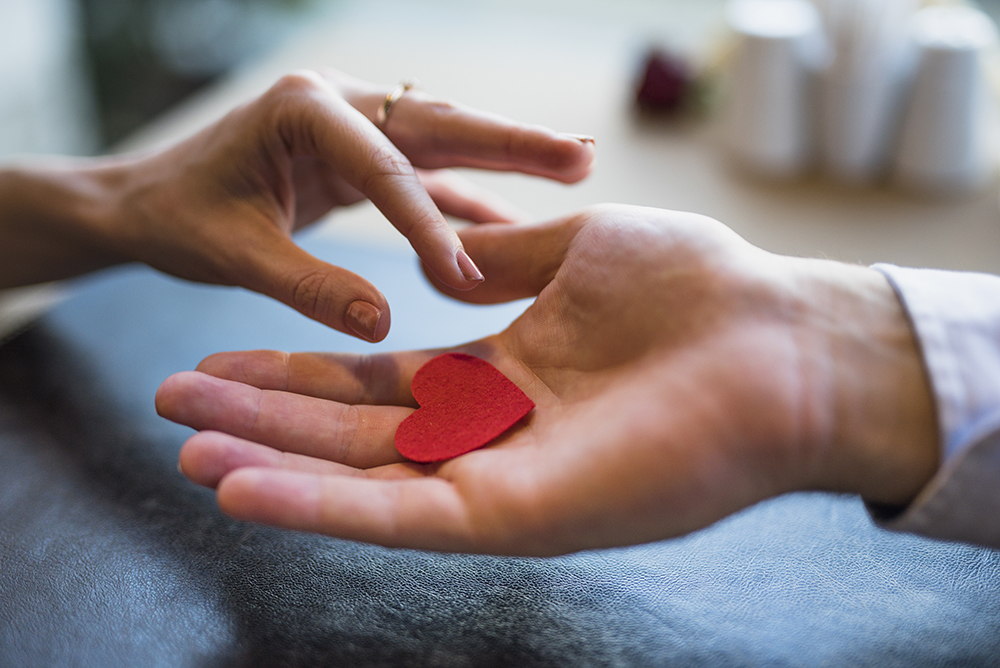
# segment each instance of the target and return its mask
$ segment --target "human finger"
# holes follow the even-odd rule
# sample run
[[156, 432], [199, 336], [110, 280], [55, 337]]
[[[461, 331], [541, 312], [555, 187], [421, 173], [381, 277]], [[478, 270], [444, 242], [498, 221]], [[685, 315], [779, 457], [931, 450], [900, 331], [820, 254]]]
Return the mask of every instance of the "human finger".
[[391, 318], [388, 302], [379, 290], [365, 279], [350, 271], [319, 260], [282, 235], [270, 235], [265, 248], [248, 244], [234, 264], [238, 273], [232, 280], [242, 287], [267, 295], [284, 303], [308, 317], [340, 331], [371, 342], [382, 341], [389, 331]]
[[[578, 181], [588, 175], [594, 163], [594, 137], [583, 135], [557, 132], [541, 126], [521, 123], [431, 95], [416, 88], [408, 89], [393, 102], [381, 129], [418, 167], [434, 168], [462, 166], [504, 171], [516, 171], [571, 183]], [[354, 107], [363, 112], [375, 124], [379, 111], [394, 90], [364, 82], [333, 69], [324, 71], [324, 75]]]
[[410, 393], [413, 375], [430, 359], [445, 352], [461, 352], [479, 357], [511, 373], [523, 374], [519, 366], [506, 359], [496, 344], [494, 336], [453, 348], [395, 352], [370, 355], [342, 353], [288, 353], [268, 350], [224, 352], [211, 355], [200, 362], [197, 368], [199, 372], [266, 390], [289, 392], [352, 405], [395, 406], [416, 408], [418, 404]]
[[239, 468], [254, 467], [274, 468], [326, 475], [364, 475], [362, 470], [327, 460], [283, 451], [217, 431], [201, 431], [193, 436], [182, 446], [179, 456], [180, 471], [198, 485], [214, 488], [226, 474]]
[[224, 476], [218, 487], [218, 502], [224, 512], [239, 519], [390, 546], [445, 551], [480, 551], [465, 503], [455, 486], [441, 478], [427, 477], [405, 480], [372, 480], [346, 476], [325, 476], [307, 473], [258, 468], [243, 468]]
[[469, 227], [460, 232], [467, 251], [491, 278], [472, 291], [458, 291], [443, 283], [428, 272], [427, 277], [437, 289], [447, 295], [466, 302], [485, 304], [503, 302], [536, 296], [551, 282], [562, 265], [569, 247], [584, 221], [580, 216], [575, 215], [538, 225], [493, 225]]
[[593, 137], [555, 132], [542, 126], [516, 122], [496, 114], [479, 111], [463, 105], [433, 97], [420, 91], [412, 91], [398, 101], [383, 128], [388, 137], [419, 167], [468, 167], [501, 171], [515, 171], [568, 183], [580, 181], [590, 173], [595, 157], [595, 142]]
[[[409, 88], [403, 93], [357, 80], [342, 73], [330, 70], [324, 73], [351, 104], [364, 113], [419, 167], [436, 168], [461, 166], [503, 171], [515, 171], [549, 178], [568, 183], [576, 182], [588, 175], [594, 163], [594, 138], [584, 135], [556, 132], [542, 126], [522, 123], [434, 96], [417, 88]], [[379, 124], [379, 108], [384, 109], [388, 94], [398, 93], [384, 120]]]
[[239, 468], [269, 468], [321, 475], [336, 475], [389, 480], [394, 479], [405, 479], [424, 475], [422, 465], [411, 463], [392, 464], [368, 469], [360, 469], [324, 459], [286, 452], [220, 432], [203, 431], [194, 435], [184, 444], [179, 455], [179, 466], [182, 473], [198, 485], [215, 488], [225, 475]]
[[493, 192], [477, 185], [451, 170], [428, 170], [418, 169], [417, 174], [431, 198], [443, 213], [475, 223], [512, 222], [525, 222], [529, 219], [527, 214]]
[[418, 255], [439, 280], [455, 289], [470, 289], [482, 281], [484, 277], [465, 252], [456, 234], [436, 207], [417, 177], [410, 161], [370, 121], [327, 85], [314, 73], [305, 72], [284, 77], [274, 90], [279, 100], [285, 95], [292, 103], [278, 106], [284, 124], [292, 129], [285, 131], [287, 148], [294, 155], [314, 155], [327, 162], [344, 181], [367, 197], [408, 240]]
[[246, 384], [264, 390], [284, 391], [349, 404], [357, 404], [417, 407], [409, 388], [412, 378], [420, 367], [441, 351], [420, 351], [359, 355], [343, 353], [293, 353], [259, 350], [216, 353], [202, 360], [197, 367], [198, 371], [220, 378]]
[[404, 460], [394, 447], [394, 435], [399, 425], [414, 409], [394, 406], [356, 406], [285, 392], [266, 390], [196, 372], [181, 372], [166, 379], [156, 393], [156, 408], [161, 416], [196, 429], [220, 431], [281, 450], [331, 460], [361, 469]]

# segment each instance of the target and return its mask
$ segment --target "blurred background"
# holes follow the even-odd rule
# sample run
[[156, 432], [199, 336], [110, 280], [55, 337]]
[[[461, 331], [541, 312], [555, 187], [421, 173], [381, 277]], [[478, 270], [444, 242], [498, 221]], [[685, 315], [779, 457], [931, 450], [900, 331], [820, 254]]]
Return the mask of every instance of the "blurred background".
[[[29, 152], [89, 155], [108, 149], [156, 115], [229, 72], [266, 55], [319, 21], [335, 21], [337, 13], [363, 8], [370, 13], [382, 4], [390, 15], [393, 3], [368, 3], [351, 0], [0, 0], [0, 137], [0, 156]], [[419, 0], [405, 4], [408, 12], [425, 5], [467, 15], [478, 10], [540, 16], [551, 21], [562, 15], [577, 21], [614, 14], [617, 24], [632, 23], [638, 32], [649, 32], [664, 5], [691, 4], [691, 0], [619, 0], [611, 4], [602, 0], [510, 0], [501, 3], [482, 0]], [[701, 4], [722, 4], [721, 0], [695, 0]]]
[[0, 155], [37, 151], [88, 155], [106, 149], [151, 118], [242, 63], [258, 57], [287, 39], [316, 13], [335, 3], [322, 0], [0, 0], [0, 127]]
[[[364, 4], [370, 12], [377, 4], [348, 0], [0, 0], [0, 156], [29, 152], [87, 155], [110, 149], [147, 121], [235, 68], [263, 57], [318, 21], [336, 21], [336, 14]], [[614, 15], [616, 25], [631, 24], [639, 40], [655, 38], [657, 15], [669, 5], [691, 4], [692, 0], [530, 0], [416, 0], [406, 4], [409, 11], [422, 5], [465, 13], [479, 9], [555, 19], [564, 14], [576, 20]], [[979, 4], [995, 18], [1000, 12], [1000, 0], [984, 0]], [[700, 4], [722, 5], [722, 0], [694, 0]]]

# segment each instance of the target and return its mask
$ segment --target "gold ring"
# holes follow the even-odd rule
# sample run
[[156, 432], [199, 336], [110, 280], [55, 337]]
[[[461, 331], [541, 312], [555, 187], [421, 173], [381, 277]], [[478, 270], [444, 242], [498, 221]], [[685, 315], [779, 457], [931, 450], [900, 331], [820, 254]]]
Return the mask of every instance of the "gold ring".
[[416, 87], [418, 82], [411, 80], [405, 80], [394, 88], [385, 98], [376, 111], [375, 120], [378, 127], [383, 128], [388, 119], [389, 115], [394, 104], [408, 91]]

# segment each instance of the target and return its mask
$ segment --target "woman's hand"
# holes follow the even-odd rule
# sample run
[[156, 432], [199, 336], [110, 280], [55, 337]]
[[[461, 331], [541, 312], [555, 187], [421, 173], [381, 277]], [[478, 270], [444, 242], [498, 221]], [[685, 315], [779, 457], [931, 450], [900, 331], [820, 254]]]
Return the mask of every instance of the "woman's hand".
[[381, 128], [375, 125], [376, 112], [390, 90], [333, 72], [301, 72], [284, 77], [264, 94], [182, 143], [148, 155], [105, 159], [79, 164], [10, 170], [0, 174], [0, 229], [5, 242], [0, 270], [0, 287], [62, 278], [112, 264], [137, 260], [182, 278], [243, 287], [269, 295], [334, 328], [373, 341], [381, 340], [389, 330], [389, 308], [381, 293], [361, 277], [312, 257], [291, 241], [290, 234], [336, 208], [369, 198], [410, 242], [425, 265], [443, 283], [457, 290], [471, 289], [483, 279], [440, 210], [480, 222], [513, 220], [512, 208], [458, 180], [455, 175], [432, 170], [455, 166], [518, 171], [569, 183], [587, 175], [593, 158], [593, 142], [485, 114], [411, 90], [397, 100]]
[[416, 408], [409, 389], [414, 372], [440, 350], [367, 356], [255, 352], [214, 354], [193, 371], [169, 377], [157, 394], [160, 414], [200, 430], [181, 450], [181, 468], [194, 482], [217, 487], [220, 507], [235, 517], [383, 544], [439, 550], [541, 555], [656, 540], [696, 530], [760, 500], [797, 489], [849, 491], [881, 503], [905, 503], [923, 486], [938, 465], [932, 400], [912, 333], [891, 286], [874, 270], [830, 262], [775, 256], [753, 247], [718, 222], [700, 216], [632, 207], [601, 207], [540, 226], [484, 226], [462, 231], [466, 248], [492, 280], [467, 293], [437, 285], [457, 298], [487, 303], [537, 295], [537, 300], [506, 331], [458, 349], [489, 360], [538, 404], [526, 419], [490, 446], [436, 465], [406, 463], [392, 446], [396, 426]]

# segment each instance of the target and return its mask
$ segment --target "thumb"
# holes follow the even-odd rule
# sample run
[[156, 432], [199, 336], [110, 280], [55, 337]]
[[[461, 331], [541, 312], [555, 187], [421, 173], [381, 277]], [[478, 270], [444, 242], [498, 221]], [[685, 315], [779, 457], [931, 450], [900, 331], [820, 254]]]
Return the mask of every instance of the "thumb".
[[279, 237], [266, 252], [257, 253], [251, 262], [252, 269], [245, 281], [237, 281], [241, 286], [269, 296], [293, 308], [308, 317], [344, 333], [372, 342], [378, 342], [385, 338], [390, 328], [390, 312], [388, 303], [380, 291], [368, 281], [355, 273], [319, 260], [302, 249], [287, 237]]
[[585, 222], [578, 214], [540, 224], [524, 225], [516, 224], [475, 226], [463, 229], [459, 234], [465, 248], [485, 277], [485, 281], [474, 289], [465, 291], [456, 290], [439, 281], [433, 273], [425, 270], [425, 274], [436, 289], [449, 296], [466, 302], [484, 304], [504, 302], [537, 296], [553, 279], [562, 265], [570, 244]]

